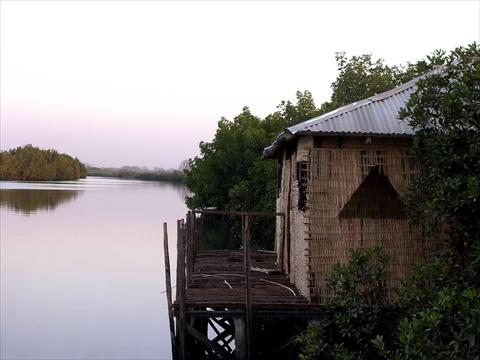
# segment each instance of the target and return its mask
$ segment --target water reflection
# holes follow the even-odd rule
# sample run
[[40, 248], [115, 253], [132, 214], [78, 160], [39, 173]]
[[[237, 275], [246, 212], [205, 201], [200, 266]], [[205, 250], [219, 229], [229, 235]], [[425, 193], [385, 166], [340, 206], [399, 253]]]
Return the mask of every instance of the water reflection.
[[187, 210], [184, 203], [186, 188], [172, 184], [90, 177], [84, 180], [68, 182], [43, 182], [39, 183], [1, 182], [0, 241], [0, 359], [57, 360], [149, 360], [170, 359], [170, 342], [165, 291], [162, 222], [168, 222], [171, 269], [176, 268], [176, 220], [182, 218]]
[[13, 189], [8, 189], [6, 190], [0, 190], [0, 207], [5, 208], [27, 215], [41, 211], [53, 211], [60, 205], [74, 200], [82, 191], [70, 190], [35, 190]]

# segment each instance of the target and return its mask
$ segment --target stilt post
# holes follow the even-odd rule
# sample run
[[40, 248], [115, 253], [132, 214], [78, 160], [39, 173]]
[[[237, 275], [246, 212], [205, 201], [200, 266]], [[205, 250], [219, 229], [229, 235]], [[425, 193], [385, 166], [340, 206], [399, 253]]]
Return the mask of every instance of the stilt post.
[[185, 248], [185, 230], [183, 225], [183, 221], [178, 221], [177, 224], [177, 292], [177, 301], [179, 305], [179, 313], [177, 319], [178, 351], [176, 352], [178, 360], [185, 360], [186, 356], [186, 341], [185, 334], [186, 336], [185, 317], [186, 312], [185, 303]]
[[246, 313], [246, 346], [247, 349], [246, 354], [246, 359], [250, 360], [251, 356], [252, 340], [251, 336], [252, 324], [252, 308], [251, 299], [250, 276], [250, 250], [249, 227], [249, 215], [244, 214], [242, 218], [243, 231], [242, 232], [244, 251], [245, 278], [245, 291]]
[[166, 291], [168, 311], [170, 331], [171, 338], [172, 358], [176, 360], [175, 332], [173, 315], [172, 298], [171, 276], [170, 269], [169, 251], [168, 246], [168, 234], [167, 223], [163, 223], [164, 239], [164, 250], [165, 272]]

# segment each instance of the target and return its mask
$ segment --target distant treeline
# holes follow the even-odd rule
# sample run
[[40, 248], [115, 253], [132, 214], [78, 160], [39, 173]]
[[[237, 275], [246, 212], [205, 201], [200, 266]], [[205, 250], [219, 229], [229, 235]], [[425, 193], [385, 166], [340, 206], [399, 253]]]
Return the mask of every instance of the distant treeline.
[[181, 170], [167, 170], [159, 168], [156, 168], [152, 170], [147, 168], [142, 168], [134, 166], [124, 166], [120, 168], [104, 168], [87, 166], [87, 174], [90, 176], [113, 177], [119, 178], [143, 180], [150, 181], [184, 182], [185, 178], [185, 173]]
[[0, 180], [40, 181], [61, 180], [76, 180], [87, 177], [86, 166], [77, 159], [66, 154], [62, 154], [52, 149], [46, 150], [42, 150], [31, 145], [27, 145], [7, 151], [0, 152]]

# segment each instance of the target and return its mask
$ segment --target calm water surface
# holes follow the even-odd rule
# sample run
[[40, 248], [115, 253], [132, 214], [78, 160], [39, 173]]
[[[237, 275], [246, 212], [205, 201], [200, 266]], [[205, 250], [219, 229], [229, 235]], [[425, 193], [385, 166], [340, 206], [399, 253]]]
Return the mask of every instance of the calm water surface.
[[184, 187], [161, 183], [90, 177], [81, 181], [29, 183], [0, 182], [0, 271], [0, 360], [35, 359], [61, 360], [74, 359], [135, 359], [170, 359], [170, 343], [165, 293], [162, 223], [168, 221], [171, 264], [175, 270], [176, 248], [176, 220], [184, 216], [186, 209], [183, 201], [186, 191]]

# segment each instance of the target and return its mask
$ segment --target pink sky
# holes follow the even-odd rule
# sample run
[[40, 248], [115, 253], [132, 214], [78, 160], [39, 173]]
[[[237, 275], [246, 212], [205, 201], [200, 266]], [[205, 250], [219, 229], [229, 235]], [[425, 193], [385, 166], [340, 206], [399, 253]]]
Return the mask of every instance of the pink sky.
[[334, 51], [345, 51], [349, 54], [373, 53], [392, 64], [416, 61], [437, 48], [449, 49], [480, 40], [480, 1], [327, 2], [252, 2], [82, 1], [1, 1], [1, 96], [0, 148], [6, 149], [30, 143], [43, 148], [53, 148], [73, 155], [90, 164], [102, 166], [136, 165], [154, 167], [176, 168], [182, 160], [197, 155], [199, 141], [212, 139], [221, 115], [231, 119], [247, 104], [256, 115], [263, 116], [273, 111], [281, 100], [293, 99], [297, 90], [311, 90], [318, 104], [329, 99], [331, 82], [336, 78]]

